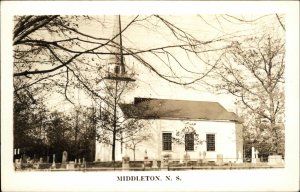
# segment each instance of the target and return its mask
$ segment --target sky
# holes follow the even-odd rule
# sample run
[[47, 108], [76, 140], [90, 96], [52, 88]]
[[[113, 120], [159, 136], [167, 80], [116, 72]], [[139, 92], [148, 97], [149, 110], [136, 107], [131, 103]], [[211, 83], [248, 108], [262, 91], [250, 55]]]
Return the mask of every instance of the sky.
[[[178, 27], [184, 30], [203, 42], [219, 38], [230, 38], [220, 43], [214, 43], [213, 47], [223, 47], [231, 41], [237, 39], [241, 36], [244, 36], [262, 33], [267, 29], [272, 31], [272, 26], [277, 27], [279, 24], [274, 14], [250, 15], [205, 15], [162, 15], [162, 17]], [[135, 97], [144, 97], [170, 99], [195, 100], [202, 101], [214, 101], [218, 102], [230, 111], [236, 112], [235, 97], [228, 94], [219, 94], [213, 93], [207, 89], [203, 83], [199, 82], [191, 86], [183, 86], [174, 84], [162, 79], [148, 69], [138, 63], [131, 56], [125, 56], [125, 65], [136, 73], [136, 89], [129, 92], [123, 95], [124, 102], [131, 103]], [[123, 46], [128, 48], [139, 49], [148, 49], [171, 44], [175, 42], [172, 32], [163, 24], [152, 18], [148, 19], [148, 15], [142, 15], [137, 18], [143, 20], [147, 17], [147, 22], [139, 22], [129, 27], [123, 34]], [[118, 17], [113, 15], [98, 15], [92, 16], [93, 20], [87, 22], [83, 21], [79, 26], [79, 30], [84, 33], [99, 37], [105, 37], [110, 38], [118, 32]], [[183, 52], [172, 52], [183, 63], [185, 68], [192, 71], [199, 72], [203, 72], [203, 69], [208, 69], [206, 65], [198, 59], [192, 56], [188, 57]], [[70, 110], [71, 105], [64, 98], [56, 94], [52, 94], [48, 99], [48, 105], [60, 111]], [[75, 97], [75, 103], [82, 105], [91, 105], [90, 101], [82, 91], [78, 90], [74, 93]], [[151, 55], [145, 55], [143, 56], [162, 72], [167, 74], [170, 72], [167, 68], [162, 66], [161, 62]], [[184, 72], [174, 61], [171, 60], [172, 68], [177, 75], [187, 78], [196, 78], [193, 74]], [[121, 15], [122, 29], [137, 15]], [[212, 53], [206, 56], [214, 60], [217, 54]], [[203, 80], [207, 82], [215, 80], [211, 78]], [[241, 23], [237, 18], [245, 20]], [[187, 80], [183, 78], [183, 81]]]

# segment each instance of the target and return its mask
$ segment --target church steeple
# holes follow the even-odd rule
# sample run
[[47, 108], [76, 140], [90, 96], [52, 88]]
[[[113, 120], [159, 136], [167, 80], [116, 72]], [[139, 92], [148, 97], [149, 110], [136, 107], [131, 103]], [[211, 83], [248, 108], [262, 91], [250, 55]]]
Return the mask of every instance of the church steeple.
[[119, 37], [120, 43], [119, 41], [120, 47], [120, 60], [121, 74], [124, 74], [125, 72], [125, 66], [124, 61], [123, 50], [122, 41], [122, 37], [121, 22], [121, 18], [119, 14], [118, 18], [119, 22]]
[[121, 16], [119, 15], [115, 17], [115, 22], [113, 34], [114, 37], [117, 36], [113, 41], [114, 41], [116, 45], [120, 45], [115, 47], [110, 51], [116, 54], [111, 56], [108, 60], [107, 73], [106, 79], [111, 79], [125, 81], [134, 81], [134, 80], [128, 77], [126, 77], [125, 61], [123, 53], [122, 31], [121, 22]]

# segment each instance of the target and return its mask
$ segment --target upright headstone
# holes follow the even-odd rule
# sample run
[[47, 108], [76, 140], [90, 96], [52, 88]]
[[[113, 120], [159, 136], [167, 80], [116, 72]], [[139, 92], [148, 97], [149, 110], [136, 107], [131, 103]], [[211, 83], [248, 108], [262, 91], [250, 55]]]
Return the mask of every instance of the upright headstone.
[[66, 163], [67, 162], [67, 158], [68, 154], [67, 151], [63, 151], [62, 158], [62, 163]]
[[152, 163], [152, 168], [156, 169], [157, 167], [158, 169], [157, 163], [156, 159], [155, 161], [154, 159]]
[[202, 152], [200, 150], [199, 154], [199, 158], [197, 162], [198, 165], [202, 165], [203, 161]]
[[122, 159], [122, 169], [126, 169], [125, 170], [129, 169], [129, 160], [130, 160], [129, 156], [124, 156]]
[[145, 150], [144, 161], [144, 168], [150, 168], [150, 162], [147, 155], [147, 150]]
[[62, 157], [62, 161], [61, 168], [66, 168], [67, 166], [67, 161], [68, 155], [67, 151], [63, 151]]
[[258, 156], [259, 152], [257, 149], [255, 152], [255, 160], [256, 162], [260, 162], [260, 160]]
[[223, 154], [217, 154], [217, 160], [216, 164], [219, 165], [223, 165]]
[[252, 163], [256, 163], [255, 153], [255, 149], [256, 148], [252, 147], [251, 156], [251, 161]]
[[187, 166], [189, 161], [190, 161], [190, 155], [186, 153], [185, 155], [184, 153], [184, 159], [183, 157], [185, 165]]
[[82, 163], [82, 167], [84, 167], [86, 164], [85, 158], [83, 157]]
[[206, 151], [203, 151], [202, 155], [203, 159], [203, 163], [206, 163], [207, 162], [206, 155]]
[[55, 154], [53, 154], [53, 159], [52, 168], [56, 168], [55, 159]]
[[165, 168], [169, 166], [170, 154], [164, 154], [163, 157], [161, 165], [161, 168]]

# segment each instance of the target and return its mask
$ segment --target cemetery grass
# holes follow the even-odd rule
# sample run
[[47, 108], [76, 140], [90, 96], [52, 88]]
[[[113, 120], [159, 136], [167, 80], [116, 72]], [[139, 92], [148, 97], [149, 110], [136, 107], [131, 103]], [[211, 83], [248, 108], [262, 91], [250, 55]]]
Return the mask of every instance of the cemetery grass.
[[171, 163], [167, 166], [161, 166], [160, 160], [155, 168], [150, 164], [144, 167], [143, 161], [131, 162], [130, 163], [128, 168], [123, 168], [121, 160], [115, 162], [88, 162], [84, 164], [78, 164], [73, 167], [75, 168], [68, 168], [60, 163], [56, 163], [54, 167], [52, 163], [44, 163], [34, 164], [22, 163], [21, 167], [15, 167], [15, 171], [120, 171], [124, 170], [133, 171], [172, 171], [195, 170], [224, 170], [247, 169], [265, 169], [280, 168], [284, 168], [284, 164], [274, 165], [270, 165], [266, 162], [250, 163], [247, 162], [238, 164], [234, 163], [225, 163], [218, 165], [214, 163], [203, 163], [201, 164], [193, 162], [183, 163], [176, 162]]

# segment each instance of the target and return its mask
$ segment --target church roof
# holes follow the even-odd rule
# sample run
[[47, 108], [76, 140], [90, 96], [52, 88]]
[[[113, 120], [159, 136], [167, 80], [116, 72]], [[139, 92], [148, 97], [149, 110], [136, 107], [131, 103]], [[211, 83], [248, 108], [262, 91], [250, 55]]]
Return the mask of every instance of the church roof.
[[217, 102], [201, 101], [179, 100], [164, 99], [142, 98], [135, 98], [134, 104], [119, 104], [120, 107], [124, 114], [128, 118], [151, 119], [188, 119], [211, 120], [220, 120], [233, 121], [241, 123], [242, 121], [236, 114], [232, 112], [228, 112], [224, 107]]

